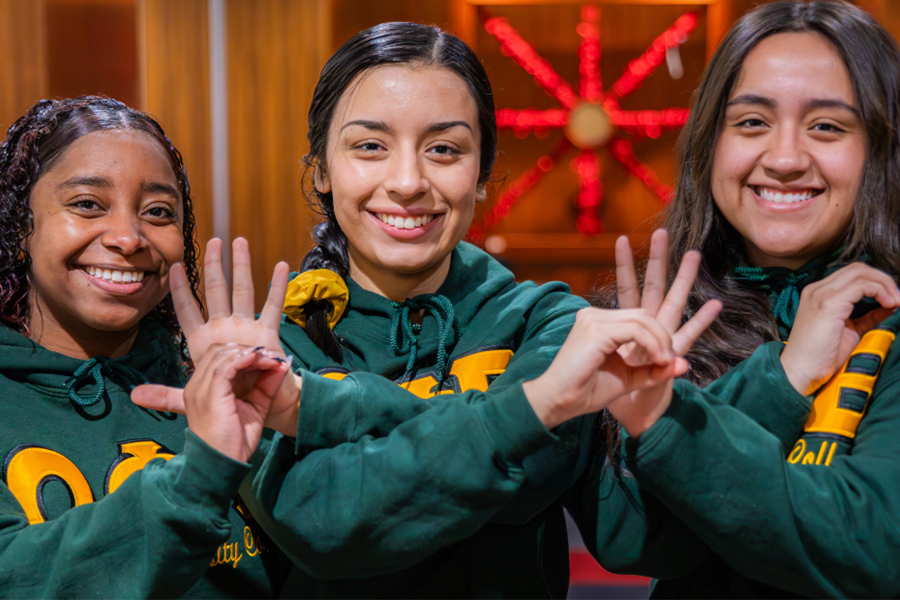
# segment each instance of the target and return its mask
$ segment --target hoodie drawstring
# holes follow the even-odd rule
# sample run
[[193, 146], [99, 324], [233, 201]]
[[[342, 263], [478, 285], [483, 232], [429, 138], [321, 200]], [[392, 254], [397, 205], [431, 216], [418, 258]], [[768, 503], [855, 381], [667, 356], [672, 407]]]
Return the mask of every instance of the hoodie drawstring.
[[[130, 354], [117, 359], [113, 359], [106, 357], [93, 357], [84, 362], [65, 383], [70, 400], [80, 407], [88, 407], [98, 403], [105, 393], [106, 389], [103, 371], [105, 370], [107, 375], [118, 380], [126, 385], [130, 391], [139, 385], [150, 383], [143, 373], [122, 363], [130, 358]], [[98, 388], [93, 395], [82, 395], [77, 392], [76, 386], [80, 387], [90, 382], [91, 377]]]
[[441, 389], [447, 376], [446, 372], [449, 361], [447, 346], [461, 337], [461, 329], [450, 300], [442, 295], [426, 294], [401, 302], [391, 302], [395, 310], [392, 320], [390, 338], [391, 350], [398, 356], [409, 353], [405, 371], [401, 381], [406, 382], [407, 377], [411, 375], [416, 363], [418, 348], [418, 338], [409, 317], [411, 311], [427, 310], [434, 318], [438, 327], [437, 365], [439, 373], [438, 389]]

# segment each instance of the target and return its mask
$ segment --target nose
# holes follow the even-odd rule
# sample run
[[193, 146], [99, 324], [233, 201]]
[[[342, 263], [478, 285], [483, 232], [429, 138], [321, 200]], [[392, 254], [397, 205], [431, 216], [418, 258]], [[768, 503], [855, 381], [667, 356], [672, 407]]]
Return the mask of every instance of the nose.
[[116, 211], [107, 216], [106, 229], [101, 237], [101, 243], [110, 250], [117, 251], [126, 256], [133, 255], [144, 247], [145, 241], [141, 227], [141, 221], [138, 215], [130, 211]]
[[772, 145], [764, 154], [761, 161], [761, 166], [767, 171], [767, 175], [777, 179], [795, 179], [807, 172], [812, 167], [812, 160], [810, 154], [803, 145], [798, 128], [784, 127], [776, 136], [772, 136]]
[[384, 184], [388, 194], [394, 196], [399, 200], [407, 200], [416, 198], [427, 191], [430, 184], [424, 172], [421, 158], [415, 148], [409, 147], [395, 150], [389, 160], [391, 161], [389, 172]]

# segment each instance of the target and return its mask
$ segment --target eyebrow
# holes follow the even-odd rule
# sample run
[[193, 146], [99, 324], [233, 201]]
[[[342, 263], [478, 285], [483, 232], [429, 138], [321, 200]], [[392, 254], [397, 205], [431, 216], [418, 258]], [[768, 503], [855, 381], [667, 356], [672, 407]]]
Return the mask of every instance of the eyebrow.
[[[359, 120], [355, 120], [342, 125], [341, 132], [348, 127], [356, 125], [364, 127], [368, 129], [376, 131], [391, 132], [393, 128], [381, 121]], [[472, 127], [465, 121], [449, 121], [447, 122], [441, 122], [432, 124], [426, 129], [426, 133], [431, 133], [445, 131], [454, 127], [461, 126], [466, 128], [472, 131]]]
[[347, 128], [355, 125], [364, 127], [371, 130], [389, 132], [392, 130], [387, 124], [381, 121], [359, 120], [355, 120], [345, 124], [341, 127], [341, 131]]
[[[841, 100], [835, 99], [826, 99], [813, 99], [804, 104], [805, 111], [808, 111], [820, 108], [834, 108], [846, 110], [858, 117], [861, 115], [858, 109]], [[774, 110], [778, 105], [773, 99], [763, 96], [752, 94], [744, 94], [734, 98], [726, 104], [726, 107], [737, 105], [761, 105]]]
[[105, 178], [97, 176], [84, 176], [78, 177], [76, 176], [63, 182], [57, 186], [57, 191], [70, 188], [83, 186], [108, 189], [114, 187], [111, 181]]
[[141, 185], [141, 190], [150, 193], [161, 193], [170, 195], [175, 198], [180, 198], [180, 194], [178, 190], [169, 184], [158, 182], [148, 182], [144, 181]]

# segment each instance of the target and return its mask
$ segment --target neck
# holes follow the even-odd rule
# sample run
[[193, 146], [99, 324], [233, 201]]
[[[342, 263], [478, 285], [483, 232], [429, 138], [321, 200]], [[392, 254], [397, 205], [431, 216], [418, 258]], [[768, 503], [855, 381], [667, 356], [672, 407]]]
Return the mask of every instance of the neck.
[[47, 349], [70, 357], [84, 360], [96, 356], [106, 356], [112, 358], [119, 358], [125, 355], [131, 350], [138, 333], [138, 327], [123, 331], [102, 331], [87, 327], [80, 330], [62, 326], [58, 321], [39, 311], [33, 311], [28, 322], [29, 338]]
[[433, 294], [442, 286], [449, 272], [451, 258], [449, 254], [436, 266], [425, 271], [413, 273], [402, 273], [390, 271], [370, 264], [364, 257], [358, 257], [351, 249], [349, 253], [350, 275], [362, 288], [378, 294], [396, 302], [400, 302], [421, 294]]

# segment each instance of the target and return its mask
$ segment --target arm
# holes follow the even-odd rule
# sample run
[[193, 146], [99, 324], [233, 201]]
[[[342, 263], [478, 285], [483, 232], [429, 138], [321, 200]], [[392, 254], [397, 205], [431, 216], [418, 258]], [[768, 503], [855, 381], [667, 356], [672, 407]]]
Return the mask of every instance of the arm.
[[[680, 519], [673, 514], [643, 486], [639, 487], [635, 477], [626, 468], [617, 469], [600, 455], [577, 487], [567, 495], [566, 504], [581, 529], [589, 550], [604, 567], [614, 572], [638, 574], [656, 578], [669, 578], [684, 575], [700, 565], [709, 554], [709, 549]], [[682, 383], [676, 384], [676, 389], [686, 389], [720, 411], [738, 410], [772, 435], [781, 449], [782, 461], [800, 435], [812, 402], [794, 389], [783, 370], [779, 359], [783, 344], [775, 342], [762, 345], [751, 357], [702, 390]], [[624, 456], [623, 463], [630, 462]]]
[[726, 406], [712, 406], [689, 387], [679, 388], [669, 412], [634, 444], [630, 466], [643, 487], [661, 499], [674, 514], [684, 521], [713, 551], [741, 573], [765, 584], [811, 596], [889, 597], [900, 591], [898, 572], [900, 532], [897, 521], [900, 507], [896, 481], [900, 481], [900, 440], [895, 434], [900, 411], [896, 398], [900, 385], [897, 377], [878, 384], [850, 455], [835, 457], [830, 466], [791, 464], [785, 460], [782, 443], [740, 412]]
[[0, 484], [0, 597], [173, 597], [181, 595], [203, 575], [217, 546], [227, 540], [232, 528], [227, 515], [230, 503], [249, 467], [219, 454], [191, 433], [187, 433], [184, 452], [168, 461], [153, 460], [142, 470], [132, 475], [113, 493], [95, 502], [76, 507], [45, 523], [29, 525], [24, 511], [6, 485]]

